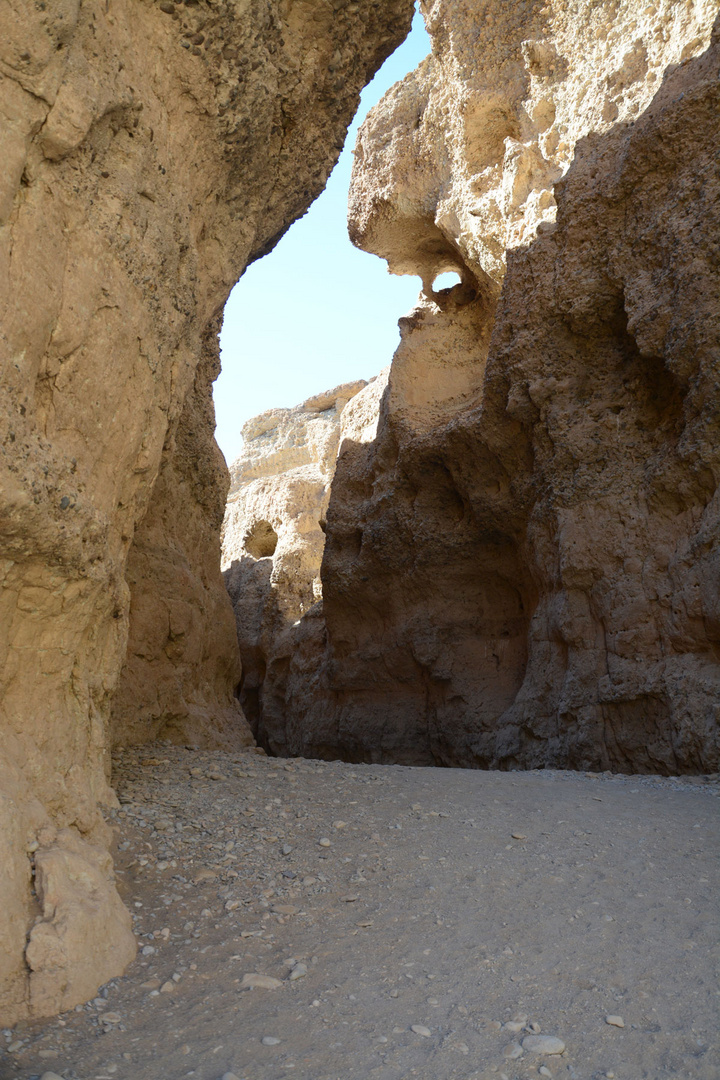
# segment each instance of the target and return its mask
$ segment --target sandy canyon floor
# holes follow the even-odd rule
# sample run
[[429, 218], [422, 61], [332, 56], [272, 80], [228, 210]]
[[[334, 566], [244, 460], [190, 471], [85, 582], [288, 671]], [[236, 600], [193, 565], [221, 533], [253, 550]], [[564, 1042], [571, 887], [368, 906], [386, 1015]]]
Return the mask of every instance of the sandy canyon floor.
[[292, 1075], [296, 1080], [535, 1080], [540, 1077], [624, 1080], [716, 1080], [720, 1075], [720, 989], [718, 985], [718, 778], [668, 778], [544, 772], [502, 773], [269, 759], [256, 754], [222, 755], [162, 745], [121, 753], [114, 766], [121, 809], [112, 813], [120, 890], [133, 913], [141, 951], [125, 977], [109, 983], [93, 1001], [48, 1022], [20, 1025], [0, 1036], [0, 1078], [99, 1080], [275, 1080]]

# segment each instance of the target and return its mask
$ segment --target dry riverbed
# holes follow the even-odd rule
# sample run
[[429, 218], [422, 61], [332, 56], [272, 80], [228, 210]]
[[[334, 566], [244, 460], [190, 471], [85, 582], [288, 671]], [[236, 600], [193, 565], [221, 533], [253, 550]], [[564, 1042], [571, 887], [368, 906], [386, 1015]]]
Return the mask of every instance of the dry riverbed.
[[120, 753], [114, 766], [121, 809], [112, 813], [119, 887], [134, 916], [140, 951], [129, 971], [85, 1005], [48, 1022], [21, 1025], [0, 1035], [0, 1078], [80, 1080], [257, 1080], [537, 1080], [540, 1076], [576, 1080], [716, 1080], [720, 1077], [718, 959], [718, 777], [666, 779], [556, 772], [502, 773], [269, 759], [256, 754], [224, 755], [161, 745]]

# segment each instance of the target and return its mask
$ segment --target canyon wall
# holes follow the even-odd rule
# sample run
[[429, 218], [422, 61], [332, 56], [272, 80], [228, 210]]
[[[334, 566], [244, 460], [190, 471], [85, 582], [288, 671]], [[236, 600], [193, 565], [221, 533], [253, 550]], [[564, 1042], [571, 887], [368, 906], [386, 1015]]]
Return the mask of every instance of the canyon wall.
[[115, 799], [109, 784], [110, 710], [120, 681], [112, 733], [117, 742], [163, 737], [243, 745], [250, 737], [233, 693], [240, 673], [231, 613], [219, 573], [218, 531], [228, 476], [213, 444], [210, 386], [217, 370], [217, 332], [225, 298], [248, 262], [265, 254], [322, 189], [340, 149], [362, 87], [409, 29], [413, 4], [405, 0], [56, 0], [52, 3], [5, 4], [0, 17], [0, 104], [3, 156], [0, 172], [0, 417], [0, 846], [0, 1014], [4, 1025], [21, 1016], [48, 1014], [86, 999], [135, 955], [130, 919], [116, 894], [101, 806]]
[[[258, 731], [276, 751], [359, 760], [509, 768], [546, 766], [674, 773], [718, 769], [720, 708], [720, 375], [718, 226], [720, 191], [716, 162], [720, 117], [717, 3], [556, 0], [508, 5], [427, 0], [422, 5], [434, 53], [373, 110], [358, 136], [348, 224], [354, 242], [386, 259], [391, 271], [420, 275], [424, 291], [416, 310], [404, 319], [374, 442], [342, 448], [331, 488], [322, 576], [323, 599], [295, 626], [290, 664], [266, 685]], [[457, 270], [462, 284], [435, 292], [437, 274]]]
[[136, 530], [124, 574], [131, 591], [128, 643], [125, 661], [111, 705], [110, 726], [111, 743], [117, 746], [163, 739], [205, 748], [239, 749], [254, 743], [235, 693], [242, 671], [231, 610], [219, 572], [221, 528], [229, 479], [226, 463], [213, 437], [215, 424], [211, 385], [219, 373], [216, 320], [211, 321], [202, 343], [201, 359], [176, 428], [169, 429], [150, 504]]
[[264, 697], [264, 689], [271, 687], [291, 663], [297, 624], [322, 598], [320, 570], [324, 550], [327, 506], [339, 448], [349, 439], [359, 443], [373, 441], [377, 431], [380, 400], [387, 384], [387, 369], [376, 379], [346, 384], [311, 398], [296, 408], [271, 410], [247, 422], [243, 428], [244, 450], [231, 467], [231, 485], [223, 527], [222, 555], [225, 583], [234, 608], [242, 665], [239, 699], [254, 733], [267, 749], [273, 741], [272, 706]]

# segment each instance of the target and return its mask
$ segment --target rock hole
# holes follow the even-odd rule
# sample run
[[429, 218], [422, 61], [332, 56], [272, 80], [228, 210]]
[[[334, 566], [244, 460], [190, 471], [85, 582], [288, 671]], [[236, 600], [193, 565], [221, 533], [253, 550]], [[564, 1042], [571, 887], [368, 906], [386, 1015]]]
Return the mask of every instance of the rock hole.
[[445, 271], [437, 276], [434, 280], [432, 288], [435, 293], [443, 290], [452, 288], [463, 283], [460, 274], [455, 271]]
[[244, 539], [244, 546], [248, 553], [255, 558], [259, 559], [273, 556], [277, 547], [278, 537], [271, 524], [265, 520], [260, 520], [254, 524]]

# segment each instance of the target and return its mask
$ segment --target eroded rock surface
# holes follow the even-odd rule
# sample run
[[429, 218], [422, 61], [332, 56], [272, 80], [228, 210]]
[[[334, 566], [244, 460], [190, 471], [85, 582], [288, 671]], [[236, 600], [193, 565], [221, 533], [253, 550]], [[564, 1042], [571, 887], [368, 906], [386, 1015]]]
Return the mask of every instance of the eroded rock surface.
[[[26, 1013], [66, 1008], [121, 968], [134, 953], [134, 938], [121, 917], [104, 916], [106, 939], [89, 968], [74, 914], [91, 884], [99, 912], [117, 911], [112, 875], [99, 852], [107, 840], [98, 805], [111, 802], [108, 719], [130, 636], [131, 641], [114, 722], [117, 739], [142, 741], [157, 734], [241, 745], [249, 736], [232, 695], [239, 668], [219, 570], [217, 531], [228, 479], [212, 443], [212, 413], [206, 401], [217, 358], [218, 317], [230, 289], [249, 261], [267, 252], [324, 186], [364, 84], [410, 27], [411, 0], [335, 0], [205, 0], [185, 5], [149, 0], [59, 0], [50, 4], [4, 4], [0, 28], [0, 102], [3, 158], [0, 173], [0, 323], [2, 331], [0, 562], [1, 843], [9, 845], [0, 882], [0, 1013], [5, 1024]], [[31, 896], [33, 850], [35, 879], [56, 845], [56, 832], [73, 839], [56, 905]], [[41, 935], [53, 948], [34, 948]], [[26, 934], [37, 918], [26, 954]]]
[[112, 703], [111, 735], [114, 745], [147, 742], [161, 737], [197, 746], [237, 749], [252, 743], [250, 732], [242, 717], [235, 694], [241, 671], [231, 609], [224, 589], [218, 589], [220, 537], [228, 480], [226, 463], [213, 438], [214, 420], [211, 386], [219, 371], [216, 325], [211, 325], [203, 345], [203, 356], [176, 430], [166, 447], [148, 511], [138, 527], [128, 558], [126, 577], [131, 589], [130, 623], [127, 656]]
[[[286, 721], [274, 742], [283, 751], [363, 760], [515, 767], [552, 765], [677, 773], [717, 768], [720, 688], [719, 374], [717, 233], [720, 199], [715, 157], [718, 140], [718, 45], [715, 3], [489, 5], [438, 1], [423, 4], [434, 54], [381, 101], [360, 132], [350, 206], [350, 233], [357, 243], [385, 257], [394, 271], [421, 275], [425, 296], [402, 326], [377, 438], [359, 454], [340, 455], [328, 511], [322, 607], [311, 610], [296, 629], [292, 661], [265, 696], [283, 702]], [[436, 294], [433, 280], [444, 270], [458, 270], [463, 284]]]
[[274, 745], [276, 729], [282, 738], [284, 723], [283, 701], [266, 700], [263, 688], [272, 686], [278, 673], [287, 672], [295, 644], [295, 629], [302, 617], [322, 599], [321, 564], [324, 550], [327, 506], [338, 453], [372, 442], [377, 432], [381, 399], [387, 385], [387, 369], [373, 380], [349, 383], [313, 397], [296, 408], [269, 410], [243, 426], [244, 451], [231, 467], [231, 486], [223, 528], [222, 562], [225, 581], [234, 609], [243, 670], [238, 695], [256, 737], [268, 747]]

